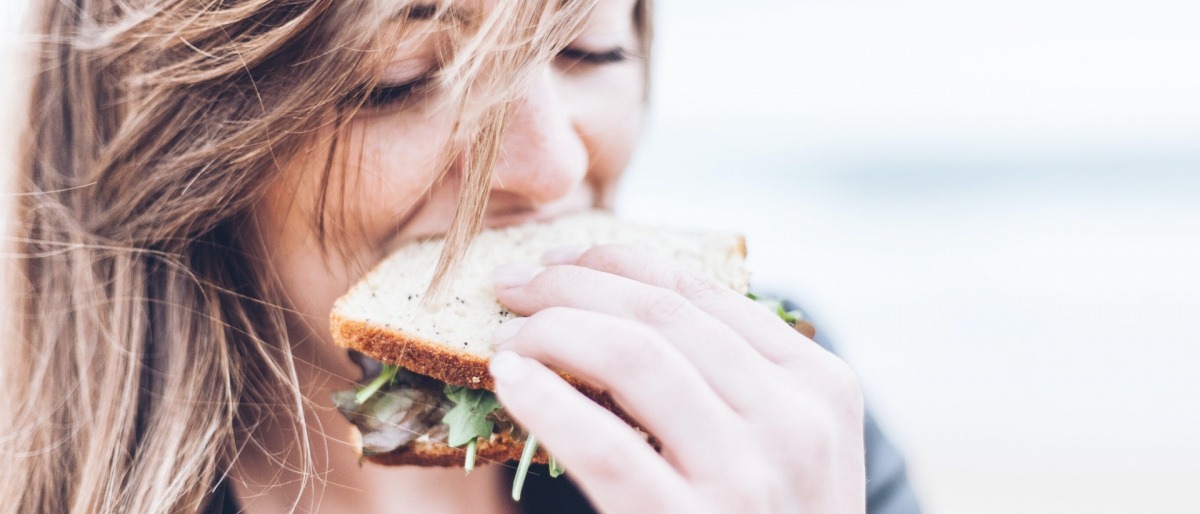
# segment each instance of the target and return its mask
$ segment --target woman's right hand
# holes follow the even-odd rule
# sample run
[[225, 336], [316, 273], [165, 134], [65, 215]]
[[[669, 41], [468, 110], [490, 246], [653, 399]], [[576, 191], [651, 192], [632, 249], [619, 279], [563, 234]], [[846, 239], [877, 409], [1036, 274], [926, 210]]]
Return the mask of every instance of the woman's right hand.
[[[496, 294], [507, 307], [526, 318], [508, 322], [495, 332], [499, 351], [490, 365], [498, 397], [509, 412], [555, 456], [599, 509], [614, 513], [647, 512], [863, 512], [865, 508], [865, 475], [863, 445], [863, 403], [857, 380], [847, 366], [757, 303], [707, 277], [685, 272], [662, 260], [629, 246], [600, 246], [581, 253], [568, 250], [551, 251], [547, 267], [518, 264], [496, 270]], [[663, 444], [658, 454], [639, 433], [571, 387], [546, 365], [571, 373], [610, 392], [616, 401]]]

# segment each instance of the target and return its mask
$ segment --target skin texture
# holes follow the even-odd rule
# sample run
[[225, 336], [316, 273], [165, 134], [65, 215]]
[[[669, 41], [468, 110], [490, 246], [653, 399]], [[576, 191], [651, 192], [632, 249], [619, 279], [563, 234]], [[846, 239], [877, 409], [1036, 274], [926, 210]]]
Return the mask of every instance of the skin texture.
[[[526, 263], [496, 271], [498, 297], [509, 307], [529, 319], [500, 327], [496, 339], [503, 349], [492, 364], [500, 400], [561, 461], [599, 509], [612, 512], [770, 511], [861, 512], [863, 508], [862, 402], [855, 379], [845, 366], [750, 300], [680, 272], [628, 247], [552, 251], [545, 268]], [[311, 404], [308, 435], [314, 442], [316, 482], [301, 489], [299, 452], [288, 442], [296, 439], [282, 424], [265, 423], [254, 436], [261, 446], [246, 451], [234, 464], [235, 489], [247, 512], [318, 510], [334, 512], [383, 512], [402, 506], [413, 512], [502, 512], [513, 507], [499, 466], [481, 466], [467, 479], [459, 469], [359, 466], [345, 438], [350, 426], [328, 404], [331, 391], [351, 387], [359, 372], [330, 340], [327, 317], [334, 300], [388, 251], [410, 241], [447, 231], [457, 206], [458, 178], [454, 169], [440, 177], [435, 165], [453, 118], [436, 90], [359, 116], [348, 126], [346, 146], [359, 150], [355, 158], [335, 165], [332, 183], [345, 185], [331, 198], [328, 210], [355, 224], [341, 250], [322, 257], [313, 223], [327, 145], [314, 144], [271, 189], [256, 214], [257, 227], [294, 313], [289, 323], [298, 358], [297, 371]], [[505, 138], [489, 196], [486, 226], [502, 226], [606, 205], [633, 149], [642, 116], [645, 78], [637, 58], [599, 65], [561, 57], [543, 67], [521, 100]], [[602, 1], [572, 49], [600, 53], [619, 48], [636, 54], [631, 0]], [[561, 367], [613, 392], [619, 403], [664, 441], [661, 457], [624, 424], [562, 382], [537, 361]], [[401, 45], [383, 82], [400, 85], [432, 67], [435, 45]]]

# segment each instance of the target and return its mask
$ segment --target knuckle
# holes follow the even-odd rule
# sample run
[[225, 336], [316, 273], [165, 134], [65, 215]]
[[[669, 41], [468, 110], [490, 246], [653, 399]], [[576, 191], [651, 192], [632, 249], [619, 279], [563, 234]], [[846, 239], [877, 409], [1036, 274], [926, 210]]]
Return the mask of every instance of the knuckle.
[[681, 271], [675, 279], [674, 289], [680, 293], [683, 297], [694, 300], [697, 300], [724, 293], [729, 289], [709, 277], [690, 271]]
[[563, 330], [577, 324], [579, 312], [567, 307], [554, 306], [543, 309], [527, 317], [527, 321], [520, 329], [516, 337], [511, 340], [511, 348], [519, 353], [525, 352], [536, 358], [543, 358], [549, 355], [555, 348], [563, 343]]
[[794, 379], [799, 380], [801, 384], [818, 387], [824, 395], [840, 401], [855, 400], [861, 402], [862, 392], [858, 376], [848, 364], [837, 356], [826, 351], [818, 352], [799, 352], [780, 362], [781, 366], [788, 370], [788, 374]]
[[841, 397], [840, 399], [844, 401], [855, 401], [860, 404], [862, 403], [862, 394], [861, 385], [857, 375], [851, 367], [839, 358], [833, 357], [828, 367], [830, 379], [835, 390]]
[[612, 371], [627, 375], [636, 375], [648, 370], [652, 370], [664, 360], [664, 352], [661, 344], [653, 334], [640, 333], [636, 331], [634, 336], [613, 338], [609, 342], [610, 348], [604, 352], [602, 366]]
[[565, 314], [565, 308], [557, 307], [550, 307], [539, 311], [527, 317], [527, 320], [520, 330], [516, 341], [522, 345], [531, 343], [538, 344], [554, 338], [548, 336], [554, 333], [556, 327], [560, 325]]
[[832, 354], [828, 354], [827, 357], [821, 358], [815, 374], [818, 380], [817, 389], [823, 392], [824, 400], [823, 404], [828, 406], [828, 411], [831, 415], [830, 421], [840, 426], [861, 425], [865, 410], [862, 389], [857, 375], [848, 364]]
[[621, 269], [626, 261], [630, 260], [630, 254], [632, 247], [616, 244], [603, 244], [594, 246], [586, 251], [581, 257], [579, 262], [589, 266], [596, 266], [602, 269]]
[[645, 444], [607, 431], [596, 431], [593, 436], [591, 443], [572, 450], [569, 466], [575, 469], [579, 469], [587, 475], [589, 480], [617, 484], [641, 485], [654, 482], [653, 477], [649, 470], [628, 466], [628, 454], [635, 450], [630, 444]]
[[670, 291], [663, 290], [646, 299], [637, 306], [635, 314], [638, 319], [652, 324], [666, 324], [674, 321], [686, 313], [691, 304], [680, 294]]
[[536, 283], [540, 281], [543, 285], [556, 284], [569, 284], [588, 280], [585, 274], [586, 270], [578, 266], [560, 264], [546, 267], [543, 271], [534, 277], [533, 281]]
[[794, 427], [788, 428], [778, 427], [767, 433], [772, 434], [775, 448], [782, 460], [784, 467], [800, 475], [807, 475], [822, 470], [829, 470], [834, 463], [836, 448], [842, 447], [848, 434], [854, 432], [840, 426], [829, 413], [810, 413], [797, 421]]
[[713, 498], [713, 504], [724, 506], [719, 510], [727, 512], [760, 513], [778, 512], [771, 507], [779, 502], [776, 491], [770, 484], [775, 481], [766, 473], [758, 471], [765, 468], [761, 465], [748, 463], [737, 467], [735, 472], [726, 474], [719, 482], [713, 484], [709, 496]]
[[807, 361], [813, 353], [811, 348], [805, 345], [812, 345], [815, 343], [803, 339], [796, 333], [794, 338], [792, 334], [787, 334], [791, 340], [785, 344], [781, 344], [778, 348], [772, 350], [771, 358], [775, 362], [782, 368], [792, 370], [799, 370], [805, 367]]
[[550, 306], [530, 316], [530, 323], [536, 322], [539, 329], [551, 328], [565, 323], [569, 323], [575, 315], [575, 311], [571, 308], [560, 306]]
[[602, 438], [596, 444], [586, 445], [588, 447], [579, 449], [575, 461], [571, 462], [571, 466], [585, 468], [590, 476], [595, 480], [607, 482], [625, 481], [629, 476], [629, 470], [624, 469], [616, 455], [620, 452], [613, 452], [614, 442], [606, 441]]

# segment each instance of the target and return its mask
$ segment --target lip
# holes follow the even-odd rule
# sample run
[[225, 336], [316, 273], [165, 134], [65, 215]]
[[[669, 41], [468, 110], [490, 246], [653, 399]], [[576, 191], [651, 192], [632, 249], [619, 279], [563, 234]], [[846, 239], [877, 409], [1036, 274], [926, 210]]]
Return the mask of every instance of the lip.
[[[496, 229], [528, 223], [548, 221], [560, 217], [580, 213], [590, 209], [596, 209], [596, 194], [588, 187], [579, 187], [575, 192], [554, 202], [533, 207], [527, 205], [517, 206], [505, 209], [497, 209], [492, 212], [486, 213], [482, 225], [484, 229]], [[386, 245], [384, 255], [390, 254], [406, 244], [445, 237], [451, 225], [448, 220], [444, 225], [431, 230], [407, 233], [403, 230]]]
[[534, 222], [541, 222], [584, 211], [585, 207], [576, 207], [550, 210], [545, 209], [526, 211], [510, 214], [503, 214], [495, 216], [490, 216], [484, 219], [483, 223], [483, 227], [487, 229], [494, 229]]
[[510, 205], [506, 208], [502, 206], [489, 212], [483, 220], [483, 227], [493, 229], [533, 222], [547, 221], [559, 217], [577, 213], [596, 207], [596, 195], [590, 186], [582, 184], [570, 193], [563, 197], [553, 202], [536, 206], [525, 204]]

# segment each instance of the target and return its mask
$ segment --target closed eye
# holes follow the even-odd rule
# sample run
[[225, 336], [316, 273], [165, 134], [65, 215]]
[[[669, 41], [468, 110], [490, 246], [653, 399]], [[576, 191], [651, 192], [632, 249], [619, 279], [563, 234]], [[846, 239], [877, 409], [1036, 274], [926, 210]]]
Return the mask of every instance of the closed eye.
[[589, 51], [571, 47], [567, 47], [560, 51], [558, 55], [559, 58], [573, 63], [579, 63], [599, 65], [623, 62], [629, 59], [629, 54], [625, 49], [620, 47], [600, 52]]
[[411, 98], [422, 91], [431, 81], [430, 76], [423, 76], [413, 80], [398, 84], [380, 84], [368, 91], [362, 106], [369, 109], [376, 109], [389, 106]]

